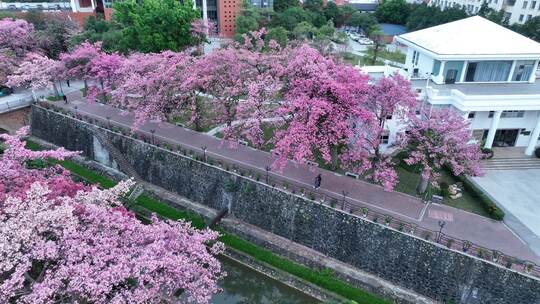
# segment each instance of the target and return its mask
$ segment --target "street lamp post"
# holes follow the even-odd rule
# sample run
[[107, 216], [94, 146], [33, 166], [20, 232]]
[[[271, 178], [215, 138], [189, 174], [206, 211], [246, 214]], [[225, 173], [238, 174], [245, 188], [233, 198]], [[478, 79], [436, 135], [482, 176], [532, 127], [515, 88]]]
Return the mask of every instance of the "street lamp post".
[[446, 221], [438, 221], [438, 224], [440, 228], [439, 231], [437, 239], [437, 242], [438, 244], [441, 238], [442, 229], [443, 229], [446, 223], [444, 222]]
[[154, 134], [156, 130], [155, 129], [151, 129], [150, 132], [152, 136], [152, 144], [154, 145], [155, 144], [154, 135]]
[[271, 167], [270, 166], [266, 166], [265, 168], [266, 172], [266, 183], [269, 184], [269, 172], [271, 171]]
[[200, 147], [202, 148], [203, 152], [204, 162], [207, 162], [207, 153], [206, 155], [207, 147], [205, 146]]

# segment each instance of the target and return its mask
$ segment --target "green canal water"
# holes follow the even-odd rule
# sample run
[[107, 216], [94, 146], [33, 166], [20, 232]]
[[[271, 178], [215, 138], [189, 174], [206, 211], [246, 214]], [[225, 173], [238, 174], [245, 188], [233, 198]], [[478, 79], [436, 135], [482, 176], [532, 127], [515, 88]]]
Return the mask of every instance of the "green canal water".
[[316, 299], [289, 287], [279, 282], [252, 270], [237, 262], [226, 258], [221, 258], [222, 267], [227, 273], [227, 277], [222, 280], [219, 285], [223, 290], [221, 293], [214, 296], [211, 301], [212, 304], [273, 304], [277, 303], [282, 304], [302, 304], [321, 303]]

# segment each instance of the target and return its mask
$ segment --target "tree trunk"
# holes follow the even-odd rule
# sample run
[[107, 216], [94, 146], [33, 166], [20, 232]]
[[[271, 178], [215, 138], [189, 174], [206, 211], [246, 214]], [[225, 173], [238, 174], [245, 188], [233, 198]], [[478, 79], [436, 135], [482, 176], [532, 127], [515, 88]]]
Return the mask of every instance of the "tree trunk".
[[429, 181], [429, 180], [421, 176], [421, 178], [420, 182], [417, 187], [417, 192], [420, 194], [424, 194], [426, 192]]
[[88, 88], [87, 81], [86, 79], [83, 80], [84, 84], [84, 94], [82, 95], [86, 96]]
[[56, 82], [53, 82], [53, 88], [55, 97], [58, 97], [59, 95], [59, 93]]

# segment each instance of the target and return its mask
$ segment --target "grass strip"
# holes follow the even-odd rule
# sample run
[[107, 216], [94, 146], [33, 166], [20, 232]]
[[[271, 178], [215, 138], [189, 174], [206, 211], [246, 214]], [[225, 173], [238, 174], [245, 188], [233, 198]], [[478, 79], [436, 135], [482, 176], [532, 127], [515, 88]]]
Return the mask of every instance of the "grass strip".
[[[325, 289], [343, 297], [361, 304], [387, 304], [391, 303], [390, 301], [357, 288], [339, 279], [330, 270], [317, 271], [277, 255], [268, 250], [233, 235], [226, 233], [221, 229], [218, 229], [222, 235], [220, 239], [225, 245], [245, 253], [256, 259], [283, 271], [289, 273]], [[180, 210], [172, 207], [146, 194], [142, 194], [136, 200], [135, 206], [139, 206], [164, 217], [174, 220], [182, 219], [191, 222], [192, 226], [200, 229], [206, 226], [204, 219], [200, 216], [192, 212]], [[71, 172], [80, 177], [93, 184], [98, 184], [105, 188], [110, 188], [118, 183], [74, 162], [67, 160], [62, 161], [54, 161], [54, 163], [58, 163]], [[27, 139], [27, 148], [34, 150], [41, 150], [40, 145]]]

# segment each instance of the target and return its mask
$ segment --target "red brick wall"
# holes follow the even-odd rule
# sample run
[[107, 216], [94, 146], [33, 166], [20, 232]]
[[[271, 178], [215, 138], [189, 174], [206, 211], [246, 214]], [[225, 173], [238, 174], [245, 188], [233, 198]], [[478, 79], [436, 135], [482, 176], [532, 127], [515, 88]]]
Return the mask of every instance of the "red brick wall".
[[242, 0], [218, 0], [219, 24], [219, 34], [224, 37], [230, 37], [234, 36], [235, 32], [235, 22], [236, 16], [238, 16], [240, 12], [241, 8]]

